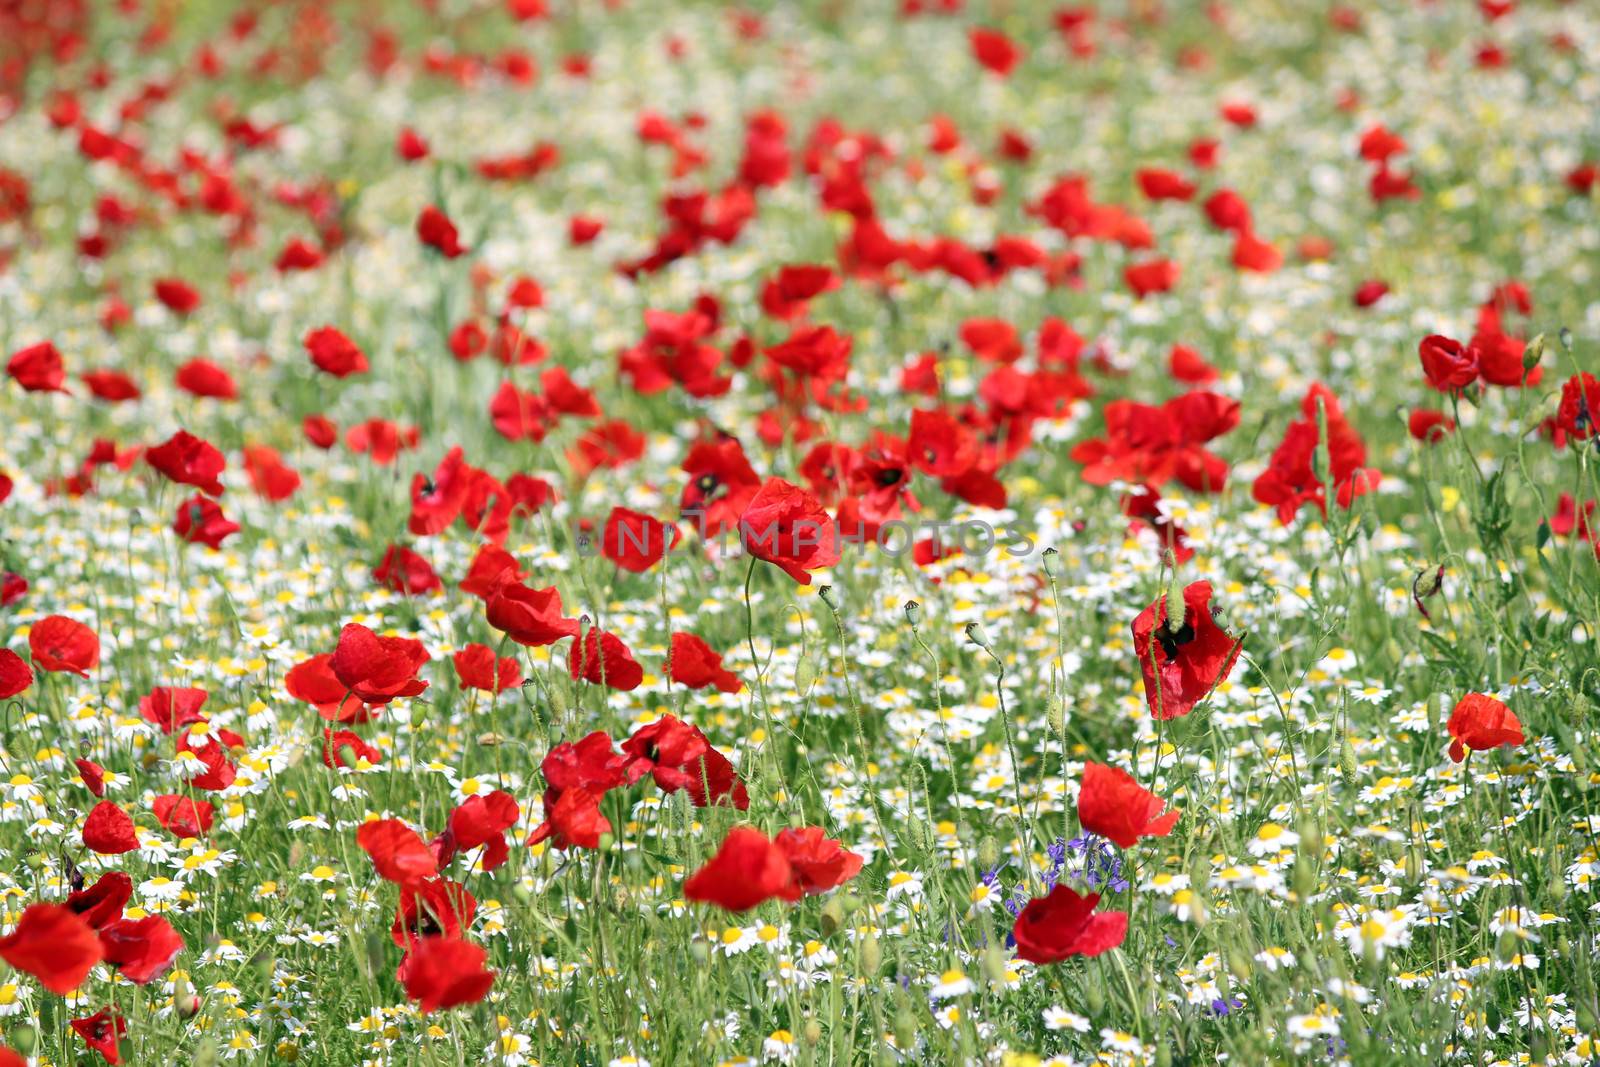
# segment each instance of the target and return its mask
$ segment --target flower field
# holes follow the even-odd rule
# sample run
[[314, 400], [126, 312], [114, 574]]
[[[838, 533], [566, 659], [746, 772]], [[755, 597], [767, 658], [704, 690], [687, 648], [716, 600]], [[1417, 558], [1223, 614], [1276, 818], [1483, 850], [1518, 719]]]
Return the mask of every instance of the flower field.
[[837, 1065], [1600, 1064], [1600, 524], [1600, 367], [1600, 8], [1577, 0], [1040, 0], [702, 0], [282, 0], [276, 3], [0, 0], [0, 811], [0, 1064]]

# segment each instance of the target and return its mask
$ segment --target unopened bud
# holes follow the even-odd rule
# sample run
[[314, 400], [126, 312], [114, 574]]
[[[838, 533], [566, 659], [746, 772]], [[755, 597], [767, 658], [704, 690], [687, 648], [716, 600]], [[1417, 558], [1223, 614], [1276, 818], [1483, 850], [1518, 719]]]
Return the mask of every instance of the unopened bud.
[[821, 929], [824, 936], [831, 936], [843, 927], [845, 919], [844, 908], [839, 898], [835, 896], [827, 901], [821, 911]]
[[999, 847], [993, 837], [986, 835], [980, 839], [977, 852], [978, 867], [983, 871], [993, 870], [999, 863]]
[[1005, 956], [998, 944], [991, 943], [984, 953], [982, 960], [985, 977], [992, 985], [1003, 986], [1007, 972], [1007, 965]]
[[822, 1029], [816, 1018], [808, 1018], [804, 1023], [801, 1036], [807, 1045], [813, 1047], [819, 1044], [823, 1035]]
[[1523, 366], [1526, 371], [1530, 371], [1538, 365], [1545, 349], [1546, 343], [1545, 335], [1541, 333], [1536, 336], [1526, 345], [1523, 356]]
[[1340, 772], [1346, 786], [1354, 788], [1359, 779], [1359, 766], [1354, 747], [1347, 736], [1341, 740], [1340, 755]]
[[860, 962], [863, 973], [868, 977], [876, 977], [882, 964], [882, 953], [881, 946], [876, 936], [869, 933], [860, 945]]
[[25, 1023], [18, 1026], [6, 1028], [6, 1040], [13, 1049], [25, 1057], [30, 1056], [37, 1046], [38, 1031], [31, 1025]]

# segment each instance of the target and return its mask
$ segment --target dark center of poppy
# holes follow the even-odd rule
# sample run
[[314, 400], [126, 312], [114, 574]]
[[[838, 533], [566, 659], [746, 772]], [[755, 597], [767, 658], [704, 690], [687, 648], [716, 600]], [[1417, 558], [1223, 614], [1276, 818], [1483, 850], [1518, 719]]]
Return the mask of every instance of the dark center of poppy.
[[902, 469], [894, 467], [886, 467], [879, 470], [875, 480], [880, 487], [887, 488], [895, 486], [903, 479], [904, 473]]
[[1186, 621], [1182, 627], [1174, 631], [1165, 623], [1157, 630], [1155, 635], [1169, 661], [1176, 658], [1178, 648], [1195, 640], [1196, 634], [1193, 626]]

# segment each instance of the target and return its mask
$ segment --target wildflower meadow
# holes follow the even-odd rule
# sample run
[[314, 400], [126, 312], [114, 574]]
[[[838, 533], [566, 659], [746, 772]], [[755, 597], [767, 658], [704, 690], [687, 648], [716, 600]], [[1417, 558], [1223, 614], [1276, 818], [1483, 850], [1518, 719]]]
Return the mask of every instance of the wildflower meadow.
[[1466, 1065], [1600, 1065], [1600, 367], [1600, 5], [1569, 0], [0, 0], [0, 1067], [235, 1063], [460, 1067]]

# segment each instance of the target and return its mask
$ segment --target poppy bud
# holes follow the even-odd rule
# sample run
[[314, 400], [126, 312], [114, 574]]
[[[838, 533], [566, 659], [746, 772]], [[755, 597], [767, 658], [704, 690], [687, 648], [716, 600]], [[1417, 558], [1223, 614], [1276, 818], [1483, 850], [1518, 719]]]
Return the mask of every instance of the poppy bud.
[[477, 744], [481, 747], [496, 747], [503, 743], [504, 739], [501, 735], [493, 732], [487, 732], [477, 737]]
[[1593, 1033], [1600, 1025], [1600, 1019], [1591, 1005], [1589, 999], [1585, 998], [1578, 1002], [1576, 1020], [1584, 1032]]
[[703, 966], [709, 962], [709, 947], [703, 942], [697, 941], [690, 944], [691, 957], [697, 964]]
[[1086, 983], [1083, 988], [1086, 1006], [1091, 1017], [1099, 1017], [1104, 1009], [1104, 995], [1099, 982], [1091, 981]]
[[1164, 628], [1167, 634], [1175, 634], [1182, 629], [1187, 620], [1187, 607], [1184, 597], [1185, 586], [1175, 566], [1174, 565], [1165, 599], [1165, 615]]
[[300, 1057], [300, 1050], [298, 1045], [292, 1041], [286, 1040], [278, 1044], [275, 1050], [276, 1058], [284, 1062], [297, 1062]]
[[904, 1008], [896, 1014], [894, 1022], [894, 1031], [896, 1042], [896, 1047], [903, 1050], [909, 1050], [914, 1046], [919, 1028], [919, 1021], [909, 1008]]
[[807, 1018], [803, 1026], [801, 1036], [807, 1045], [813, 1047], [820, 1043], [823, 1035], [821, 1026], [815, 1018]]
[[1066, 717], [1064, 702], [1058, 698], [1053, 698], [1050, 703], [1047, 710], [1048, 723], [1051, 729], [1058, 733], [1064, 730]]
[[971, 621], [964, 629], [965, 635], [970, 642], [986, 651], [991, 651], [989, 639], [981, 624]]
[[1317, 872], [1315, 864], [1308, 855], [1302, 854], [1296, 858], [1293, 876], [1294, 893], [1302, 900], [1309, 898], [1315, 891], [1317, 887]]
[[1523, 369], [1530, 372], [1539, 364], [1546, 345], [1545, 334], [1539, 333], [1526, 346], [1523, 355]]
[[1006, 959], [998, 944], [991, 943], [984, 953], [982, 959], [984, 975], [990, 984], [1003, 988], [1007, 972]]
[[904, 611], [907, 622], [914, 631], [918, 628], [921, 618], [921, 606], [919, 602], [915, 600], [908, 600], [904, 606]]
[[859, 959], [863, 973], [870, 978], [877, 975], [882, 963], [882, 953], [880, 944], [875, 934], [868, 934], [861, 944]]
[[1228, 969], [1232, 977], [1242, 982], [1246, 981], [1250, 978], [1252, 970], [1252, 961], [1250, 956], [1242, 949], [1235, 947], [1229, 950], [1227, 954]]
[[191, 1063], [196, 1067], [217, 1067], [219, 1060], [218, 1046], [214, 1038], [208, 1036], [203, 1038], [196, 1048]]
[[1354, 747], [1347, 736], [1341, 739], [1340, 756], [1340, 772], [1346, 786], [1353, 788], [1359, 780], [1359, 767]]
[[837, 896], [829, 899], [822, 909], [821, 914], [821, 928], [824, 936], [831, 936], [843, 927], [845, 919], [845, 910]]
[[1414, 847], [1407, 850], [1405, 869], [1405, 877], [1410, 881], [1419, 881], [1427, 871], [1426, 861], [1420, 849]]
[[1156, 1067], [1171, 1067], [1172, 1063], [1172, 1056], [1171, 1045], [1166, 1043], [1157, 1044], [1156, 1051]]
[[34, 1027], [25, 1023], [18, 1026], [6, 1028], [6, 1041], [15, 1051], [26, 1057], [31, 1056], [37, 1045], [38, 1034]]
[[830, 610], [837, 614], [839, 607], [831, 585], [824, 584], [820, 586], [817, 591], [819, 597]]
[[557, 718], [566, 718], [571, 708], [569, 693], [560, 685], [552, 685], [547, 690], [552, 710]]
[[1325, 482], [1329, 480], [1332, 469], [1328, 432], [1328, 421], [1326, 404], [1323, 396], [1319, 393], [1316, 400], [1316, 422], [1318, 433], [1318, 439], [1314, 454], [1313, 472], [1319, 482]]
[[999, 859], [999, 847], [993, 838], [985, 835], [978, 844], [977, 857], [979, 868], [985, 871], [992, 870], [997, 866]]
[[1048, 547], [1042, 554], [1042, 568], [1047, 576], [1053, 579], [1059, 576], [1059, 552], [1053, 547]]
[[816, 669], [812, 661], [806, 658], [802, 658], [797, 665], [795, 671], [795, 684], [797, 692], [801, 695], [807, 694], [816, 681]]

